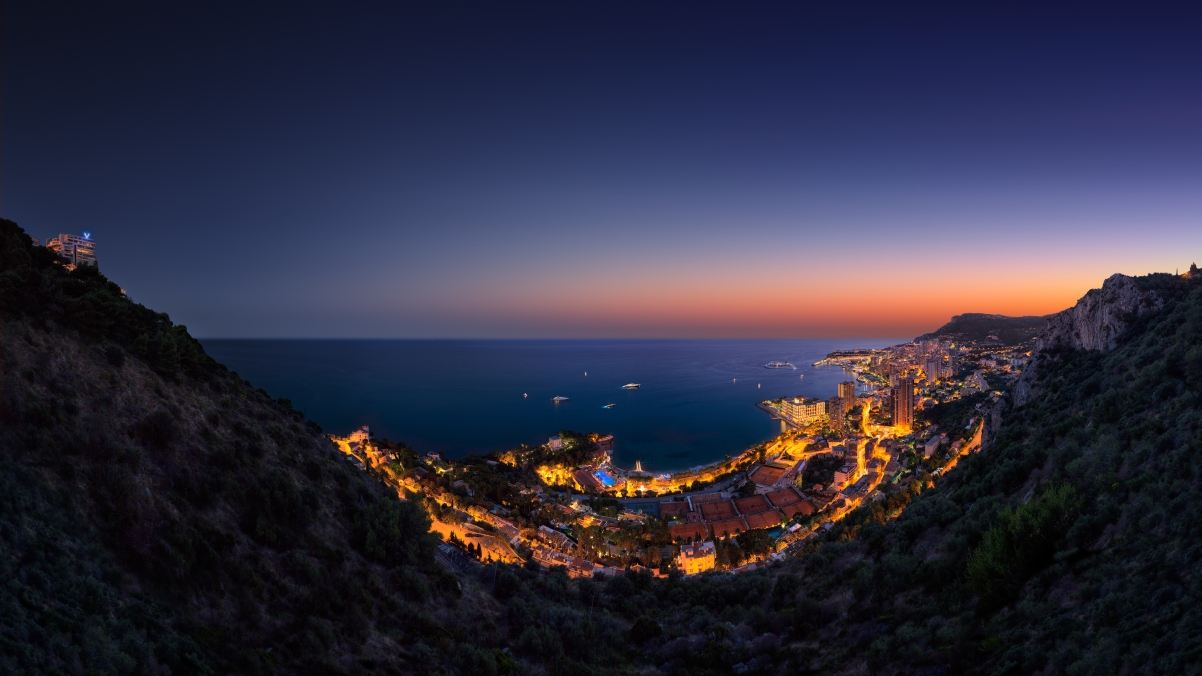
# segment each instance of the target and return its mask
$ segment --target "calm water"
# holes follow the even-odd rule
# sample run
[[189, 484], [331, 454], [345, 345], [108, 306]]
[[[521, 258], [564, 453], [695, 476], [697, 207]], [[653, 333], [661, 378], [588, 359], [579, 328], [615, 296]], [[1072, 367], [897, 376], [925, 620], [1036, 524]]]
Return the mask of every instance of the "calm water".
[[[837, 367], [814, 368], [810, 365], [836, 349], [891, 346], [904, 340], [852, 340], [606, 340], [602, 341], [204, 340], [208, 353], [274, 397], [285, 397], [329, 432], [345, 433], [361, 424], [370, 424], [375, 435], [405, 442], [421, 451], [440, 451], [452, 457], [542, 443], [563, 429], [614, 434], [614, 461], [627, 468], [640, 459], [647, 470], [676, 470], [713, 461], [775, 436], [781, 428], [754, 404], [778, 396], [831, 397], [845, 374]], [[798, 369], [765, 370], [765, 362], [790, 360]], [[643, 384], [639, 390], [620, 389], [628, 381]], [[567, 402], [552, 403], [554, 396], [570, 397]]]

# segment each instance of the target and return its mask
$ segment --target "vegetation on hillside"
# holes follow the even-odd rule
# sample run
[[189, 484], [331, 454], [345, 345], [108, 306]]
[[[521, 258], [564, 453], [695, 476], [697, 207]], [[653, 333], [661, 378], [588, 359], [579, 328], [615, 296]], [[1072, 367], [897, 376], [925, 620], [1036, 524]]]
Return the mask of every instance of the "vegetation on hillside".
[[[273, 673], [574, 674], [865, 673], [1190, 673], [1202, 660], [1201, 494], [1196, 466], [1202, 435], [1202, 284], [1164, 276], [1142, 281], [1163, 291], [1165, 309], [1139, 319], [1112, 353], [1066, 351], [1040, 356], [1028, 405], [1008, 411], [983, 452], [967, 457], [943, 476], [912, 476], [808, 543], [804, 554], [755, 573], [655, 580], [645, 571], [604, 579], [569, 579], [562, 569], [493, 565], [454, 575], [436, 563], [426, 513], [338, 454], [301, 416], [212, 362], [183, 328], [129, 300], [93, 268], [68, 272], [9, 221], [0, 221], [0, 306], [3, 310], [3, 427], [0, 439], [0, 663], [5, 673]], [[456, 469], [503, 500], [502, 469], [483, 462]], [[950, 427], [975, 413], [968, 405], [930, 411]], [[764, 545], [756, 535], [722, 542], [724, 557]]]
[[459, 586], [434, 564], [427, 515], [351, 465], [299, 416], [214, 363], [181, 325], [130, 301], [92, 266], [69, 271], [9, 221], [0, 221], [0, 305], [2, 309], [3, 425], [0, 438], [0, 565], [5, 581], [0, 589], [0, 667], [5, 673], [244, 673], [396, 670], [414, 664], [414, 645], [446, 636], [428, 600], [454, 601]]

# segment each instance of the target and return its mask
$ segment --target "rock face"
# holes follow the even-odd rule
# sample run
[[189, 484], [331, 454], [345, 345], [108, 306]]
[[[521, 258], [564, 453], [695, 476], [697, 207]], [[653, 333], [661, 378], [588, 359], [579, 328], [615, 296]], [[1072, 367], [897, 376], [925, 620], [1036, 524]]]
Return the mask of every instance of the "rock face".
[[1032, 378], [1039, 358], [1045, 353], [1065, 349], [1112, 350], [1133, 319], [1145, 313], [1161, 309], [1165, 301], [1155, 292], [1142, 290], [1133, 278], [1120, 274], [1114, 274], [1104, 282], [1102, 288], [1090, 290], [1071, 308], [1050, 316], [1036, 339], [1031, 363], [1017, 384], [1014, 394], [1015, 405], [1021, 405], [1030, 399]]
[[1163, 301], [1156, 293], [1142, 291], [1132, 278], [1117, 273], [1106, 280], [1101, 289], [1092, 289], [1073, 307], [1051, 316], [1036, 340], [1035, 353], [1058, 349], [1082, 349], [1108, 351], [1116, 347], [1118, 338], [1127, 328], [1131, 319], [1147, 312], [1162, 309]]

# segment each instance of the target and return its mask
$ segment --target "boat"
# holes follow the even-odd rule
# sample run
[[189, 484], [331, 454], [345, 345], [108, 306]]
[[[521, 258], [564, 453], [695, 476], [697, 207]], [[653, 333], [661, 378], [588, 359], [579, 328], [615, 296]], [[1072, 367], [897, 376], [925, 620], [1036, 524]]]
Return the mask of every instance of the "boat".
[[527, 398], [529, 394], [525, 393], [523, 394], [523, 398]]
[[603, 405], [603, 407], [601, 408], [607, 409], [611, 409], [615, 407], [615, 403], [610, 403]]
[[796, 367], [792, 364], [788, 362], [773, 361], [766, 364], [764, 368], [775, 369], [795, 369]]
[[629, 383], [622, 386], [622, 389], [639, 389], [642, 385], [638, 383]]
[[559, 396], [555, 396], [554, 398], [553, 396], [553, 401], [558, 402], [563, 401], [567, 401], [569, 397]]

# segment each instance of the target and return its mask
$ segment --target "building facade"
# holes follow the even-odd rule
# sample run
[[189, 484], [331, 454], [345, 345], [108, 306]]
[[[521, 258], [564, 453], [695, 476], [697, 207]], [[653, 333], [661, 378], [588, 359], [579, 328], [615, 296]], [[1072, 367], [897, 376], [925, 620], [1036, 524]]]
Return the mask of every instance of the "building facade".
[[942, 358], [938, 356], [934, 356], [926, 359], [924, 366], [924, 371], [926, 375], [926, 380], [930, 383], [935, 383], [941, 379], [943, 367]]
[[893, 391], [893, 419], [894, 427], [907, 431], [913, 429], [914, 393], [913, 379], [907, 378], [898, 378], [898, 384]]
[[81, 236], [63, 233], [47, 241], [46, 248], [56, 252], [60, 258], [67, 264], [70, 269], [83, 265], [96, 265], [95, 247], [90, 233], [86, 232]]
[[697, 574], [714, 568], [716, 560], [716, 550], [713, 541], [705, 542], [682, 546], [678, 561], [679, 568], [687, 575]]
[[799, 398], [795, 398], [791, 400], [785, 399], [783, 406], [783, 410], [784, 414], [796, 422], [808, 422], [825, 416], [827, 412], [827, 402], [819, 400], [815, 400]]
[[836, 396], [829, 399], [827, 403], [827, 409], [830, 420], [830, 424], [833, 429], [842, 429], [843, 419], [847, 412], [845, 405], [845, 401], [841, 398]]
[[943, 379], [954, 379], [958, 371], [957, 357], [955, 353], [951, 352], [948, 356], [948, 359], [943, 368]]

